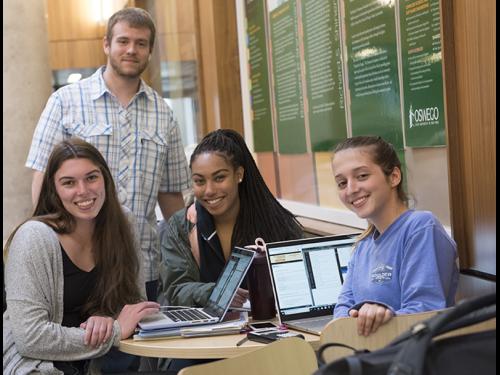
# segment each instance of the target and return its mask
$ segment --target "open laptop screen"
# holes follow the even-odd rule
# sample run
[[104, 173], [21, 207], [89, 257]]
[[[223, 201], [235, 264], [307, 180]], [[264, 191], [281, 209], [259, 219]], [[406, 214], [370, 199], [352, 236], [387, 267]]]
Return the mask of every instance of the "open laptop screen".
[[318, 316], [331, 313], [337, 301], [345, 275], [351, 251], [357, 235], [338, 235], [272, 243], [267, 244], [267, 250], [272, 279], [280, 315], [283, 318], [295, 318]]
[[204, 310], [211, 315], [222, 317], [228, 308], [236, 292], [248, 270], [255, 254], [253, 250], [235, 247], [232, 252], [229, 259], [210, 296], [205, 309]]

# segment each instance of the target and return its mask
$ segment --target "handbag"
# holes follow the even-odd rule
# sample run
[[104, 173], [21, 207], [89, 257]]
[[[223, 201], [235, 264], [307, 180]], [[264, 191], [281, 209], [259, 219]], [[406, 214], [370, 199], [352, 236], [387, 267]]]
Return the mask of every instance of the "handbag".
[[438, 374], [447, 375], [494, 374], [496, 370], [496, 329], [475, 333], [455, 336], [432, 341], [437, 336], [479, 323], [496, 317], [496, 293], [462, 301], [455, 306], [413, 326], [382, 349], [373, 351], [350, 349], [354, 350], [354, 354], [325, 364], [322, 355], [327, 348], [337, 346], [348, 347], [339, 343], [329, 343], [322, 345], [318, 351], [318, 360], [320, 367], [313, 375], [431, 375]]

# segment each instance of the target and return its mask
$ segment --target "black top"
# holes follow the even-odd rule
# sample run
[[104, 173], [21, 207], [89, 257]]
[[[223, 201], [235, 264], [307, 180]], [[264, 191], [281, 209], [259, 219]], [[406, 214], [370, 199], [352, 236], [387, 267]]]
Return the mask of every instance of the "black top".
[[89, 272], [84, 271], [77, 267], [70, 259], [61, 244], [61, 248], [63, 263], [64, 285], [63, 305], [64, 309], [62, 325], [68, 327], [77, 327], [88, 318], [88, 314], [83, 314], [82, 310], [83, 306], [87, 301], [92, 290], [96, 287], [97, 279], [97, 272], [95, 267]]
[[195, 202], [197, 215], [196, 222], [199, 248], [200, 258], [200, 281], [205, 282], [216, 282], [226, 263], [220, 241], [217, 235], [213, 218], [208, 212], [200, 203]]
[[[195, 204], [197, 215], [196, 223], [200, 258], [200, 282], [216, 282], [223, 270], [226, 263], [219, 238], [216, 233], [215, 224], [212, 216], [198, 201]], [[242, 288], [246, 289], [246, 276], [241, 285]]]
[[[62, 326], [69, 327], [79, 327], [81, 323], [87, 320], [90, 315], [84, 314], [82, 310], [83, 306], [87, 301], [92, 290], [96, 287], [97, 277], [96, 266], [89, 272], [83, 271], [74, 264], [69, 257], [61, 244], [61, 249], [63, 264], [64, 287], [63, 302], [63, 317]], [[82, 375], [87, 373], [89, 360], [81, 360], [79, 361], [54, 361], [54, 367], [64, 372], [65, 375]]]

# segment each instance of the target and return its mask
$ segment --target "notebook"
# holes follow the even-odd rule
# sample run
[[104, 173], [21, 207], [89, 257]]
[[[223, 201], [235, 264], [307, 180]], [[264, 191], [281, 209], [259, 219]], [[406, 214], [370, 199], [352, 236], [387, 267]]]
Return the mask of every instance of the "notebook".
[[292, 328], [319, 335], [323, 329], [333, 318], [333, 310], [339, 296], [354, 243], [359, 233], [350, 235], [340, 235], [310, 238], [270, 243], [266, 244], [268, 262], [280, 323]]
[[175, 306], [177, 307], [162, 306], [159, 313], [148, 316], [144, 318], [138, 323], [141, 330], [150, 330], [191, 326], [195, 325], [210, 324], [220, 322], [224, 317], [236, 292], [247, 272], [255, 255], [255, 251], [238, 247], [234, 247], [230, 257], [217, 281], [215, 286], [209, 297], [206, 307], [200, 308]]

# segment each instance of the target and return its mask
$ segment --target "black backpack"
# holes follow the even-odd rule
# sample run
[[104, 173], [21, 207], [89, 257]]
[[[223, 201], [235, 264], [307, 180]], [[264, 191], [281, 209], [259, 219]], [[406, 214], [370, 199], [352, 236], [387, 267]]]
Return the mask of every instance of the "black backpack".
[[[451, 337], [432, 341], [436, 336], [491, 319], [496, 316], [496, 292], [470, 300], [462, 301], [455, 306], [413, 326], [412, 328], [395, 339], [385, 347], [376, 351], [356, 350], [345, 345], [336, 343], [329, 343], [322, 345], [318, 351], [318, 360], [320, 367], [313, 375], [432, 375], [436, 374], [447, 375], [496, 374], [496, 329], [482, 332]], [[355, 354], [325, 364], [322, 358], [325, 349], [336, 346], [347, 347], [353, 350]]]

